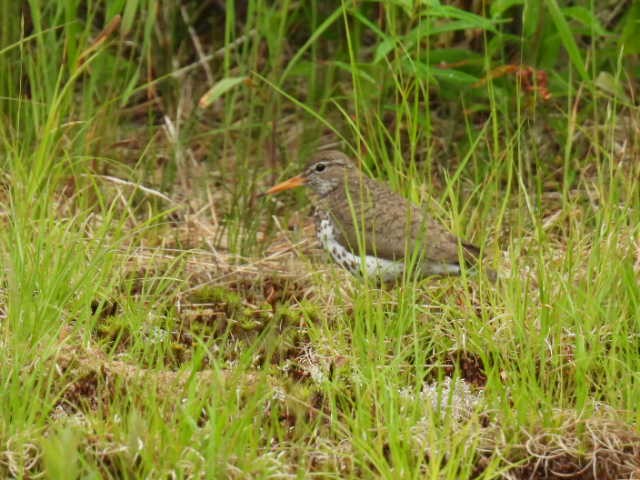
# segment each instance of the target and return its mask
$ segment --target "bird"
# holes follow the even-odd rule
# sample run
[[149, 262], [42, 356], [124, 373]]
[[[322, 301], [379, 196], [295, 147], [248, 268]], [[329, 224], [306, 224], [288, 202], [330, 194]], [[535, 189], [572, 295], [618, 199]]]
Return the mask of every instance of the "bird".
[[314, 218], [318, 240], [334, 261], [356, 276], [370, 276], [383, 283], [399, 281], [410, 268], [420, 278], [438, 275], [459, 275], [463, 270], [461, 263], [471, 266], [479, 261], [480, 249], [474, 245], [461, 240], [416, 205], [380, 181], [369, 177], [359, 170], [347, 155], [339, 150], [323, 150], [313, 155], [302, 173], [276, 185], [266, 191], [264, 195], [271, 195], [294, 188], [305, 186], [309, 189], [310, 199], [314, 207]]

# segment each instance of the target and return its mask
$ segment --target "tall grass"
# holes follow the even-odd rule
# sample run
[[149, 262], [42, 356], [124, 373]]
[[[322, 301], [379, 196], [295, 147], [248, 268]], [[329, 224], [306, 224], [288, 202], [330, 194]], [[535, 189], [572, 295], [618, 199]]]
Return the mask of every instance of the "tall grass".
[[[1, 337], [0, 470], [2, 477], [29, 478], [262, 478], [283, 476], [349, 478], [528, 478], [536, 469], [565, 467], [628, 476], [640, 447], [638, 430], [640, 298], [639, 276], [640, 172], [636, 163], [637, 7], [627, 4], [611, 14], [595, 4], [495, 2], [475, 11], [421, 2], [222, 2], [173, 4], [153, 1], [52, 2], [0, 0], [0, 137], [2, 233]], [[423, 207], [457, 234], [482, 245], [486, 261], [502, 276], [495, 286], [478, 277], [429, 279], [384, 289], [348, 278], [314, 254], [307, 239], [303, 193], [266, 201], [255, 196], [279, 177], [298, 171], [311, 150], [333, 141], [357, 158], [362, 168]]]

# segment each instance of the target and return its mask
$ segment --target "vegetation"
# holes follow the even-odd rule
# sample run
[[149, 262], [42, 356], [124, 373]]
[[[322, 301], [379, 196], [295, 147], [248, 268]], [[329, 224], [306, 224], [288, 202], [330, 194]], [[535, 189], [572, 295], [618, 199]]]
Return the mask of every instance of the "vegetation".
[[[0, 408], [0, 475], [4, 478], [482, 478], [637, 478], [640, 467], [640, 176], [637, 95], [639, 72], [640, 3], [501, 0], [489, 2], [424, 0], [271, 2], [117, 0], [83, 1], [0, 0], [0, 184], [2, 279], [0, 306], [1, 383]], [[266, 199], [257, 194], [300, 168], [313, 150], [331, 143], [359, 159], [364, 170], [428, 209], [458, 235], [483, 246], [485, 260], [502, 278], [494, 285], [480, 277], [434, 278], [383, 289], [353, 279], [326, 260], [317, 247], [303, 191]]]

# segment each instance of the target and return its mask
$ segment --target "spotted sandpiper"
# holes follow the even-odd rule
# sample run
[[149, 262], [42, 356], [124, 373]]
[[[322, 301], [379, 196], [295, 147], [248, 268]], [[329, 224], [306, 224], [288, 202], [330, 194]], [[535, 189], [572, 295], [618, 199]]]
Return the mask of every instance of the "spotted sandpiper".
[[309, 187], [311, 199], [315, 207], [314, 214], [318, 239], [334, 260], [355, 275], [367, 274], [383, 282], [390, 282], [401, 278], [408, 265], [412, 265], [419, 277], [435, 275], [456, 275], [461, 273], [461, 262], [472, 264], [478, 260], [479, 252], [478, 247], [460, 240], [416, 206], [381, 182], [368, 177], [361, 172], [342, 151], [326, 150], [314, 155], [302, 173], [269, 189], [265, 194], [273, 194], [304, 185]]

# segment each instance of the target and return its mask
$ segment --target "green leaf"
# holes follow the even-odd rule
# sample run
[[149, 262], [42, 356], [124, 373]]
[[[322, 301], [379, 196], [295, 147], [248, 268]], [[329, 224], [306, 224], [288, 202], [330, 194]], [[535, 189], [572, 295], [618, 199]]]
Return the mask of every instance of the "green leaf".
[[202, 108], [206, 108], [223, 95], [239, 84], [247, 80], [248, 76], [243, 76], [239, 77], [231, 77], [223, 78], [211, 87], [199, 100], [199, 106]]
[[498, 18], [502, 16], [504, 12], [517, 5], [524, 5], [524, 0], [495, 0], [491, 2], [490, 9], [490, 13], [492, 18]]
[[623, 27], [619, 42], [620, 42], [621, 47], [624, 47], [624, 54], [627, 55], [640, 53], [640, 43], [637, 38], [640, 38], [640, 2], [634, 2], [626, 14], [622, 23]]
[[281, 75], [280, 80], [281, 84], [286, 79], [289, 72], [303, 56], [307, 51], [327, 29], [343, 15], [344, 11], [344, 6], [340, 6], [323, 21], [310, 36], [305, 43], [305, 44], [300, 47], [288, 63]]
[[123, 37], [127, 35], [131, 30], [136, 20], [136, 16], [140, 7], [139, 2], [133, 1], [127, 1], [124, 5], [124, 10], [122, 16], [121, 33]]
[[454, 69], [447, 69], [433, 68], [432, 71], [433, 76], [440, 82], [448, 82], [460, 86], [467, 86], [480, 81], [480, 78], [474, 76], [462, 71]]
[[389, 2], [404, 9], [409, 14], [413, 11], [414, 7], [414, 2], [411, 0], [389, 0]]
[[457, 8], [449, 6], [433, 6], [425, 11], [421, 16], [461, 20], [466, 22], [467, 28], [480, 29], [486, 30], [497, 33], [494, 25], [496, 22], [479, 15]]
[[561, 43], [559, 35], [555, 30], [554, 33], [543, 36], [539, 55], [537, 63], [537, 67], [542, 69], [549, 70], [554, 69], [556, 64], [558, 61], [559, 52], [561, 47]]
[[376, 80], [366, 72], [363, 68], [356, 64], [352, 65], [344, 62], [339, 61], [335, 61], [330, 63], [339, 68], [348, 72], [352, 75], [362, 79], [372, 84], [377, 84]]
[[545, 0], [545, 4], [547, 5], [550, 14], [561, 39], [562, 43], [570, 58], [571, 62], [577, 71], [582, 80], [588, 83], [590, 80], [583, 58], [574, 38], [570, 28], [556, 0]]
[[383, 39], [377, 46], [374, 56], [374, 64], [380, 61], [396, 48], [398, 44], [402, 44], [406, 50], [410, 50], [423, 39], [430, 36], [452, 31], [456, 31], [474, 29], [481, 29], [496, 32], [494, 22], [483, 17], [455, 8], [447, 6], [434, 6], [421, 15], [421, 17], [427, 17], [444, 18], [451, 21], [439, 24], [429, 21], [423, 21], [418, 26], [402, 37], [396, 38], [388, 36]]
[[465, 61], [465, 66], [474, 67], [482, 66], [485, 58], [481, 55], [470, 50], [459, 48], [444, 48], [442, 49], [436, 49], [422, 55], [421, 59], [427, 61], [427, 63], [434, 65], [445, 63], [455, 63]]
[[524, 8], [522, 16], [523, 26], [523, 32], [524, 36], [528, 38], [533, 36], [536, 32], [540, 23], [540, 17], [541, 5], [539, 1], [535, 0], [525, 2]]
[[443, 82], [456, 85], [457, 86], [466, 86], [479, 81], [479, 78], [462, 71], [450, 68], [439, 68], [435, 66], [413, 61], [410, 65], [407, 65], [407, 70], [411, 70], [418, 79], [425, 80], [438, 83]]
[[396, 40], [390, 37], [388, 37], [380, 43], [376, 49], [373, 62], [377, 63], [388, 55], [394, 48], [396, 44]]
[[563, 8], [562, 11], [565, 15], [581, 23], [586, 26], [592, 31], [598, 35], [605, 35], [610, 34], [603, 27], [593, 11], [581, 6], [574, 6]]
[[441, 24], [434, 25], [429, 22], [428, 24], [423, 24], [418, 27], [411, 33], [415, 33], [418, 38], [423, 38], [427, 36], [435, 35], [452, 31], [465, 30], [478, 28], [474, 22], [470, 22], [467, 20], [456, 20]]

